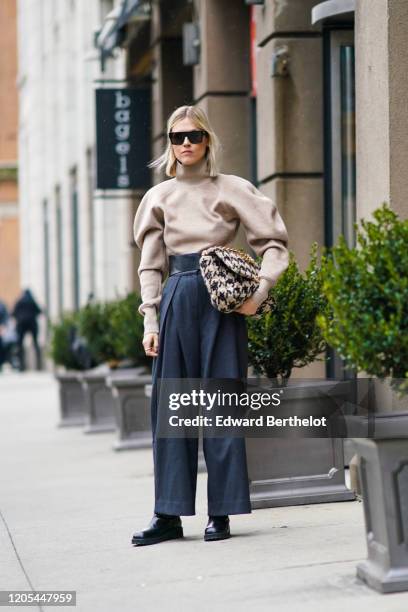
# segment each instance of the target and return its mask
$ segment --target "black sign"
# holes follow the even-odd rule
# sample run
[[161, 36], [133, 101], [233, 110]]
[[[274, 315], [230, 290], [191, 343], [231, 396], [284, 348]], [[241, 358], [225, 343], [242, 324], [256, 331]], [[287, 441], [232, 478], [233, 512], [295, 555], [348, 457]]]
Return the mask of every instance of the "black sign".
[[96, 127], [97, 149], [97, 189], [141, 189], [149, 187], [150, 172], [147, 167], [150, 157], [151, 122], [150, 117], [150, 89], [122, 88], [120, 89], [96, 89]]

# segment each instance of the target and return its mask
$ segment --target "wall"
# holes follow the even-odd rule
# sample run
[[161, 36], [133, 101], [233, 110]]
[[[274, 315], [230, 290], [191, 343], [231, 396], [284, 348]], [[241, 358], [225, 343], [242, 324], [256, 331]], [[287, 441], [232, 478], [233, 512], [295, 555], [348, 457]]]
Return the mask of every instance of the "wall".
[[4, 301], [10, 308], [18, 295], [20, 287], [19, 262], [19, 235], [17, 165], [17, 132], [18, 110], [16, 82], [17, 68], [16, 15], [16, 0], [3, 0], [0, 4], [0, 151], [0, 299]]
[[[301, 270], [308, 265], [312, 242], [324, 243], [323, 158], [323, 98], [322, 39], [319, 27], [311, 25], [311, 9], [316, 4], [315, 0], [293, 0], [289, 2], [278, 2], [274, 0], [266, 0], [264, 5], [255, 7], [257, 39], [257, 70], [258, 178], [261, 190], [275, 201], [288, 229], [289, 247], [294, 253]], [[285, 77], [271, 77], [273, 56], [278, 50], [286, 46], [289, 56], [289, 75]], [[292, 372], [294, 377], [325, 377], [325, 367], [323, 362], [315, 362], [309, 366]]]
[[408, 58], [408, 48], [406, 44], [408, 33], [408, 3], [397, 0], [359, 0], [356, 7], [355, 26], [356, 52], [356, 130], [357, 152], [357, 217], [370, 217], [370, 213], [385, 200], [403, 219], [408, 217], [408, 178], [406, 170], [408, 162], [408, 127], [406, 117], [407, 112], [406, 103], [408, 92], [408, 77], [406, 69]]

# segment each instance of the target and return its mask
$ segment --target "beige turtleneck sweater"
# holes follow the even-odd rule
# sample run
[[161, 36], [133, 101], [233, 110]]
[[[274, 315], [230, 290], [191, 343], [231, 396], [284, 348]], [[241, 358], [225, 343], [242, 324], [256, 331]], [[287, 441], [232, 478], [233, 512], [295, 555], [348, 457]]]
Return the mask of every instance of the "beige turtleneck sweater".
[[134, 237], [137, 247], [142, 250], [138, 273], [140, 280], [142, 301], [138, 312], [144, 316], [144, 333], [159, 332], [158, 310], [162, 294], [162, 286], [168, 275], [168, 255], [200, 251], [215, 245], [229, 246], [235, 237], [241, 222], [244, 227], [248, 244], [262, 260], [260, 273], [261, 283], [253, 297], [258, 305], [267, 297], [269, 290], [288, 266], [289, 259], [287, 230], [274, 202], [263, 194], [249, 181], [238, 176], [219, 173], [214, 178], [209, 175], [206, 158], [190, 166], [177, 163], [176, 176], [151, 187], [141, 200], [134, 219]]

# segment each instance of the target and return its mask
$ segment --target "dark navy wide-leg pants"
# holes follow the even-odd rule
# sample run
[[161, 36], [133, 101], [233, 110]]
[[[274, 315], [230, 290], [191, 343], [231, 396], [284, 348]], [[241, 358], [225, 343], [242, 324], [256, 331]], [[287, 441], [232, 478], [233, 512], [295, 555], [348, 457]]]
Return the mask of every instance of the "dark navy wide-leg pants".
[[[245, 315], [236, 312], [222, 313], [212, 306], [206, 286], [199, 270], [191, 270], [170, 275], [164, 287], [159, 314], [159, 347], [158, 356], [153, 358], [151, 410], [155, 487], [155, 503], [154, 512], [173, 515], [194, 515], [196, 491], [198, 456], [198, 438], [177, 437], [169, 438], [156, 437], [157, 409], [157, 378], [246, 378], [248, 363], [248, 343], [247, 324]], [[207, 489], [209, 515], [222, 515], [251, 513], [245, 437], [207, 437], [203, 436], [203, 450], [208, 474]]]

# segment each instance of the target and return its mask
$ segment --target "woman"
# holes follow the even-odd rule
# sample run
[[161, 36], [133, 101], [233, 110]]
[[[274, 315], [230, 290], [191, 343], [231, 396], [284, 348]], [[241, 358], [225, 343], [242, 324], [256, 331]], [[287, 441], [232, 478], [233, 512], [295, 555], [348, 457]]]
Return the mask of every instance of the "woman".
[[[164, 154], [151, 163], [151, 167], [165, 167], [166, 175], [172, 178], [154, 186], [146, 192], [137, 210], [134, 222], [134, 239], [142, 254], [138, 272], [140, 278], [142, 303], [138, 309], [144, 318], [143, 344], [146, 354], [153, 357], [151, 409], [155, 484], [155, 500], [154, 515], [147, 529], [133, 535], [133, 545], [151, 544], [184, 536], [180, 515], [194, 515], [197, 472], [198, 439], [156, 437], [158, 411], [157, 378], [245, 378], [248, 370], [246, 315], [253, 315], [279, 277], [288, 266], [287, 231], [275, 204], [248, 181], [237, 176], [219, 173], [217, 167], [218, 140], [203, 110], [195, 106], [181, 106], [172, 113], [167, 122], [168, 143]], [[245, 443], [245, 438], [217, 438], [203, 437], [203, 448], [208, 474], [208, 520], [203, 539], [211, 541], [230, 537], [229, 514], [251, 513]], [[260, 286], [256, 292], [232, 313], [222, 313], [211, 305], [210, 298], [199, 269], [200, 251], [215, 245], [230, 246], [238, 230], [241, 221], [244, 226], [248, 243], [262, 259]], [[162, 283], [168, 274], [168, 278], [162, 292]]]

